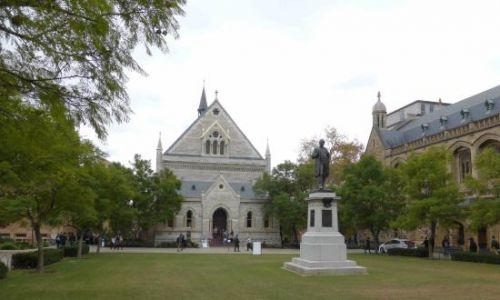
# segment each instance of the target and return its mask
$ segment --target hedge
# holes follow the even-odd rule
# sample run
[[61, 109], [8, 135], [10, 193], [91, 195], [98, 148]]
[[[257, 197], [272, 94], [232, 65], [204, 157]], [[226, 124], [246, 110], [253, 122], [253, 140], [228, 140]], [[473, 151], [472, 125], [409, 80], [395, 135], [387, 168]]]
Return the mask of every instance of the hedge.
[[7, 277], [8, 269], [6, 265], [2, 262], [0, 260], [0, 280], [3, 279], [5, 279]]
[[500, 255], [492, 254], [494, 253], [484, 254], [479, 254], [470, 252], [466, 252], [462, 251], [460, 252], [456, 252], [451, 254], [451, 256], [452, 260], [457, 261], [475, 262], [478, 263], [499, 264], [500, 264]]
[[405, 248], [392, 248], [387, 250], [388, 255], [408, 256], [415, 257], [421, 257], [423, 258], [428, 257], [428, 250], [424, 248], [409, 248], [411, 249]]
[[[67, 246], [63, 248], [63, 253], [64, 257], [77, 257], [78, 249], [78, 245], [73, 245], [75, 246]], [[88, 254], [89, 252], [89, 246], [87, 245], [83, 245], [82, 248], [82, 255]]]
[[[38, 250], [33, 252], [21, 253], [17, 253], [12, 256], [12, 268], [18, 268], [25, 269], [36, 268], [38, 260]], [[44, 264], [49, 265], [55, 263], [59, 261], [63, 258], [63, 251], [59, 249], [44, 249]]]
[[11, 242], [6, 242], [8, 243], [4, 243], [0, 245], [0, 250], [16, 250], [18, 249], [15, 244]]
[[[161, 248], [177, 248], [177, 242], [173, 241], [169, 241], [171, 242], [162, 242], [156, 247]], [[187, 241], [186, 243], [186, 247], [189, 248], [199, 248], [199, 245], [195, 242], [191, 241]]]

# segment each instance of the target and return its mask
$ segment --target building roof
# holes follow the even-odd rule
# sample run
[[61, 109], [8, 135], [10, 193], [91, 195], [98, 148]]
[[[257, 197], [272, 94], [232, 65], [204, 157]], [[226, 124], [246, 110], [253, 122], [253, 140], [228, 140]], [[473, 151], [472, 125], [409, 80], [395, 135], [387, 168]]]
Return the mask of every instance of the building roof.
[[[182, 185], [179, 193], [185, 197], [191, 197], [195, 198], [197, 197], [201, 197], [201, 194], [206, 192], [216, 181], [209, 182], [205, 181], [182, 181]], [[245, 199], [249, 199], [262, 198], [254, 192], [252, 184], [249, 182], [229, 182], [229, 184], [233, 190], [243, 198]]]
[[[378, 129], [381, 137], [386, 148], [392, 148], [402, 144], [414, 141], [428, 135], [433, 135], [445, 130], [456, 128], [468, 123], [486, 118], [492, 115], [500, 113], [500, 85], [493, 88], [462, 100], [456, 103], [446, 106], [441, 109], [412, 120], [394, 129]], [[492, 109], [488, 111], [486, 103], [489, 100], [493, 105]]]

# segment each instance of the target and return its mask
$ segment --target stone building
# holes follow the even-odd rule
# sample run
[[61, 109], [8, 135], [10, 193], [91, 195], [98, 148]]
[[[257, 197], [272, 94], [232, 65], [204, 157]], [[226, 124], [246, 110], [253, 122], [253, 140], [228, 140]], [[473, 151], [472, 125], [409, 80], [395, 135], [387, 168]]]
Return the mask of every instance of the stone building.
[[197, 243], [208, 238], [212, 245], [221, 245], [223, 231], [233, 232], [242, 242], [249, 237], [253, 240], [266, 242], [268, 244], [280, 244], [279, 229], [278, 222], [264, 213], [263, 206], [268, 200], [265, 195], [257, 195], [253, 189], [254, 182], [265, 172], [270, 172], [271, 164], [271, 156], [268, 145], [264, 158], [260, 154], [233, 120], [216, 97], [212, 104], [208, 107], [204, 87], [198, 110], [198, 116], [179, 138], [164, 152], [160, 140], [157, 144], [156, 171], [168, 168], [182, 181], [181, 193], [185, 199], [179, 212], [174, 219], [155, 226], [155, 244], [167, 241], [174, 241], [181, 232]]
[[[500, 152], [500, 86], [498, 86], [452, 104], [418, 100], [388, 114], [379, 94], [378, 99], [372, 110], [373, 125], [366, 149], [366, 153], [371, 154], [388, 166], [397, 167], [400, 163], [405, 161], [410, 153], [417, 151], [422, 151], [432, 146], [443, 145], [449, 150], [453, 157], [450, 169], [457, 182], [461, 184], [466, 176], [471, 175], [475, 177], [478, 175], [474, 163], [476, 157], [484, 148], [491, 147]], [[492, 235], [500, 236], [500, 225], [484, 228], [474, 231], [468, 228], [467, 221], [457, 221], [455, 228], [450, 231], [453, 245], [459, 245], [471, 236], [477, 241], [480, 247], [485, 248]], [[466, 201], [487, 201], [487, 199], [469, 199]], [[419, 239], [422, 232], [417, 233], [412, 238]], [[442, 236], [446, 232], [440, 232]]]

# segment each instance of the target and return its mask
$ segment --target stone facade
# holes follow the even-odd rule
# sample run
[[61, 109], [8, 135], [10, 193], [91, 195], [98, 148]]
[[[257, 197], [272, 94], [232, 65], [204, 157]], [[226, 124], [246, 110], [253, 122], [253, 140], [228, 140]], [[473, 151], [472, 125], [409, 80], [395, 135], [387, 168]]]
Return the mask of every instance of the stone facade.
[[[374, 156], [388, 166], [396, 167], [407, 159], [411, 153], [423, 151], [433, 146], [445, 146], [453, 156], [450, 170], [457, 181], [460, 185], [467, 174], [477, 178], [477, 170], [474, 163], [477, 154], [487, 147], [492, 147], [500, 151], [500, 86], [491, 89], [465, 99], [453, 104], [444, 104], [440, 102], [416, 101], [388, 115], [403, 116], [389, 124], [378, 124], [374, 122], [370, 136], [367, 144], [366, 153]], [[456, 227], [449, 232], [441, 230], [436, 241], [437, 247], [445, 234], [450, 234], [452, 245], [459, 246], [471, 236], [483, 248], [489, 246], [491, 236], [500, 236], [500, 225], [493, 226], [474, 231], [469, 228], [467, 220], [457, 221]], [[385, 106], [379, 104], [381, 98], [373, 108], [373, 119], [384, 119], [386, 115]], [[420, 114], [408, 115], [400, 112], [409, 107], [425, 107], [422, 103], [435, 109], [422, 109]], [[425, 228], [406, 234], [409, 239], [420, 240], [428, 232]], [[489, 201], [479, 197], [471, 201]]]
[[206, 239], [210, 240], [212, 245], [220, 244], [223, 230], [238, 236], [242, 242], [248, 238], [270, 244], [280, 244], [279, 223], [264, 214], [263, 205], [269, 200], [263, 195], [256, 195], [253, 190], [253, 185], [262, 174], [270, 171], [270, 153], [268, 148], [264, 159], [239, 128], [216, 98], [210, 106], [206, 105], [205, 91], [203, 89], [198, 118], [191, 125], [165, 152], [162, 148], [161, 141], [158, 142], [156, 167], [157, 171], [166, 168], [170, 169], [182, 182], [181, 194], [185, 197], [182, 207], [175, 219], [155, 227], [155, 243], [174, 241], [180, 233], [187, 234], [195, 243]]

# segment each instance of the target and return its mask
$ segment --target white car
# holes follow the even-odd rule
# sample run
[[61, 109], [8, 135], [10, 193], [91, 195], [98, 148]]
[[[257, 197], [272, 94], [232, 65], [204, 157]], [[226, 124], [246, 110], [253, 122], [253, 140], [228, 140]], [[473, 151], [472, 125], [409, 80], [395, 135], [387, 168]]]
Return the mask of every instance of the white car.
[[380, 245], [378, 249], [380, 253], [386, 253], [388, 249], [397, 248], [415, 248], [415, 243], [406, 239], [400, 239], [396, 238], [385, 242]]

